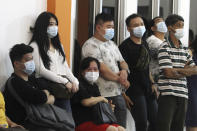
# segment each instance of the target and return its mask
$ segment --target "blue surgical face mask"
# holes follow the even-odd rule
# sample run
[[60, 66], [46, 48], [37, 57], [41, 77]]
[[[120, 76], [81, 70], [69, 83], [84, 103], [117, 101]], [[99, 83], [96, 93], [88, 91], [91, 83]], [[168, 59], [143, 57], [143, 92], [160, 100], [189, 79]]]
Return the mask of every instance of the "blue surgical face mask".
[[184, 35], [184, 29], [182, 28], [174, 30], [176, 31], [174, 35], [175, 35], [175, 36], [179, 41]]
[[160, 22], [156, 24], [157, 28], [157, 31], [162, 33], [166, 33], [167, 31], [168, 30], [166, 25], [165, 22]]
[[141, 38], [144, 34], [146, 30], [144, 26], [140, 26], [133, 28], [133, 32], [134, 36], [139, 37], [137, 38]]
[[99, 72], [86, 72], [85, 75], [86, 80], [91, 83], [92, 83], [96, 82], [99, 76]]
[[103, 37], [107, 40], [111, 40], [114, 36], [114, 29], [112, 28], [108, 28], [110, 29], [105, 29], [105, 35]]
[[58, 26], [54, 25], [55, 26], [49, 26], [47, 29], [47, 33], [49, 38], [55, 38], [53, 37], [57, 36], [58, 30]]
[[24, 63], [25, 67], [25, 69], [23, 70], [26, 74], [31, 75], [35, 70], [35, 64], [33, 60], [29, 60], [31, 61], [28, 61]]

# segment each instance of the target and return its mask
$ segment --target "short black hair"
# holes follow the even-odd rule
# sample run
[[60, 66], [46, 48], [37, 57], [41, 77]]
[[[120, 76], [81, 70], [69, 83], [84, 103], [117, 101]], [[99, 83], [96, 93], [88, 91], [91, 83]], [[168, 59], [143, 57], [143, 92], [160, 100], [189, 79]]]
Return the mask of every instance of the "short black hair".
[[109, 14], [103, 13], [98, 14], [95, 18], [95, 28], [96, 26], [96, 25], [106, 23], [104, 22], [114, 21], [114, 18]]
[[97, 65], [99, 70], [100, 70], [100, 65], [99, 61], [95, 58], [91, 57], [87, 57], [85, 58], [81, 61], [80, 70], [80, 74], [90, 66], [90, 63], [94, 61], [94, 63], [95, 61]]
[[130, 21], [135, 18], [139, 17], [142, 18], [140, 15], [136, 14], [131, 14], [133, 15], [128, 16], [125, 21], [128, 28], [130, 25]]
[[24, 55], [28, 53], [32, 53], [33, 52], [33, 48], [31, 46], [27, 45], [26, 45], [23, 43], [19, 44], [17, 44], [12, 47], [9, 53], [10, 58], [13, 66], [14, 68], [14, 62], [16, 61], [20, 61], [23, 57]]
[[164, 18], [160, 16], [157, 16], [155, 17], [150, 21], [149, 26], [152, 27], [155, 25], [155, 20], [159, 18], [163, 18], [162, 19]]
[[171, 26], [175, 24], [179, 21], [183, 21], [184, 23], [184, 20], [182, 16], [175, 14], [171, 14], [173, 15], [169, 15], [166, 19], [165, 22], [167, 26]]

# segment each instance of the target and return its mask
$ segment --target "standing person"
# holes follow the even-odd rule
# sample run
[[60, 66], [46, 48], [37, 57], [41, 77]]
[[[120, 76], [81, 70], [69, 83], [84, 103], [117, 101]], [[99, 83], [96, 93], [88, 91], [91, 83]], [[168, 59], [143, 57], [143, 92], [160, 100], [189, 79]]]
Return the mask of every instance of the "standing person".
[[[98, 112], [93, 112], [96, 110], [92, 110], [97, 103], [102, 102], [108, 103], [110, 104], [108, 100], [102, 96], [100, 94], [97, 84], [95, 83], [99, 76], [100, 64], [98, 60], [94, 58], [90, 57], [87, 57], [82, 60], [80, 68], [80, 77], [81, 75], [79, 82], [79, 90], [74, 96], [72, 100], [72, 103], [73, 115], [75, 119], [77, 127], [76, 126], [76, 131], [125, 131], [125, 129], [117, 124], [113, 123], [109, 124], [106, 123], [102, 124], [95, 124], [94, 121], [93, 115]], [[113, 108], [115, 106], [111, 105], [112, 109]]]
[[[58, 21], [55, 15], [49, 12], [42, 12], [38, 17], [32, 30], [33, 34], [32, 38], [30, 42], [30, 46], [34, 48], [34, 50], [33, 55], [36, 67], [36, 77], [39, 78], [41, 77], [54, 82], [64, 84], [69, 91], [74, 93], [77, 92], [78, 88], [78, 81], [74, 76], [71, 71], [67, 63], [64, 51], [59, 38], [58, 29]], [[63, 99], [59, 99], [57, 98], [54, 104], [66, 110], [71, 113], [70, 100]], [[62, 77], [62, 76], [66, 76], [67, 77]]]
[[162, 17], [158, 16], [154, 18], [153, 18], [150, 23], [150, 31], [152, 35], [151, 36], [147, 38], [146, 43], [147, 41], [150, 52], [151, 59], [149, 67], [151, 74], [152, 75], [155, 82], [156, 83], [158, 82], [159, 76], [159, 63], [158, 56], [159, 48], [161, 45], [165, 40], [165, 35], [167, 32], [167, 27]]
[[[94, 36], [87, 40], [84, 44], [82, 48], [82, 57], [84, 58], [90, 56], [88, 57], [93, 57], [99, 60], [101, 66], [100, 69], [100, 76], [97, 82], [101, 95], [102, 96], [113, 101], [113, 103], [115, 106], [115, 111], [114, 111], [117, 118], [118, 122], [121, 126], [126, 127], [126, 104], [124, 99], [122, 95], [122, 90], [124, 90], [128, 88], [130, 84], [127, 80], [127, 76], [128, 68], [127, 64], [122, 57], [121, 53], [120, 53], [118, 48], [113, 41], [110, 40], [114, 37], [114, 22], [112, 16], [102, 13], [96, 16], [95, 21], [95, 31]], [[120, 66], [120, 70], [118, 64], [118, 62]]]
[[[197, 97], [196, 99], [197, 93], [197, 75], [192, 75], [194, 76], [187, 77], [188, 94], [188, 107], [186, 117], [186, 123], [187, 131], [197, 131]], [[197, 36], [194, 41], [190, 45], [192, 53], [193, 59], [196, 65], [197, 65]]]
[[[130, 33], [130, 37], [123, 41], [119, 48], [121, 52], [123, 57], [126, 61], [128, 64], [130, 70], [130, 74], [128, 78], [131, 84], [131, 88], [128, 89], [126, 93], [130, 98], [133, 102], [134, 104], [131, 110], [131, 113], [134, 119], [136, 128], [136, 131], [147, 131], [147, 129], [151, 131], [156, 131], [156, 127], [155, 122], [156, 124], [157, 104], [155, 94], [156, 88], [153, 80], [151, 81], [150, 77], [149, 68], [149, 64], [150, 58], [146, 43], [142, 39], [143, 36], [146, 29], [145, 28], [143, 20], [140, 16], [136, 14], [131, 14], [126, 20], [127, 29]], [[149, 121], [149, 128], [148, 128], [147, 123], [148, 119]]]
[[185, 117], [187, 105], [188, 91], [187, 87], [186, 76], [190, 76], [195, 74], [197, 73], [197, 69], [187, 48], [183, 46], [180, 40], [184, 35], [184, 20], [181, 16], [174, 14], [173, 15], [169, 15], [165, 21], [166, 24], [168, 28], [169, 34], [169, 36], [168, 41], [164, 42], [161, 46], [159, 50], [159, 56], [158, 54], [160, 72], [159, 81], [158, 83], [159, 89], [161, 93], [158, 104], [159, 105], [158, 109], [157, 122], [157, 131], [183, 131], [183, 129], [185, 121]]

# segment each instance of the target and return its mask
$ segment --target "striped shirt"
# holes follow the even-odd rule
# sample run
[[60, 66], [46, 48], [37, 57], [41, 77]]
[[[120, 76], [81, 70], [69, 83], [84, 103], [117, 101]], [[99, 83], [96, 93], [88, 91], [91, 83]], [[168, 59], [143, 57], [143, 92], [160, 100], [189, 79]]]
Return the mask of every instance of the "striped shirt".
[[181, 97], [188, 98], [188, 93], [186, 77], [178, 78], [169, 78], [165, 77], [164, 72], [163, 74], [163, 69], [168, 68], [184, 68], [184, 67], [188, 61], [188, 65], [193, 66], [195, 65], [193, 61], [191, 55], [190, 57], [189, 51], [187, 47], [183, 47], [181, 43], [179, 48], [175, 47], [173, 43], [171, 41], [167, 42], [164, 42], [161, 46], [159, 50], [158, 58], [159, 60], [159, 66], [160, 72], [158, 86], [159, 84], [159, 89], [161, 93], [161, 95], [171, 95]]

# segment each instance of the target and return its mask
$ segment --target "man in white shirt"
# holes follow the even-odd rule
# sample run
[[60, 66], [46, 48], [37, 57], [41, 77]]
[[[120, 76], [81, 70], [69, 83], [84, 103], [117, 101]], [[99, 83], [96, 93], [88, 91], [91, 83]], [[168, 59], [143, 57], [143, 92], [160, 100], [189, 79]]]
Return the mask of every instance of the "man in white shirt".
[[128, 98], [124, 93], [125, 90], [129, 88], [130, 84], [127, 80], [128, 72], [129, 72], [127, 63], [124, 60], [118, 48], [113, 41], [110, 40], [114, 37], [114, 22], [112, 16], [102, 13], [96, 16], [95, 21], [95, 31], [94, 36], [87, 40], [84, 44], [82, 48], [82, 57], [84, 58], [89, 56], [98, 59], [101, 65], [100, 72], [100, 76], [97, 82], [101, 95], [113, 101], [113, 104], [115, 104], [115, 111], [114, 111], [117, 118], [118, 122], [121, 126], [126, 127], [126, 104], [128, 105], [131, 104], [131, 101], [125, 101], [123, 97], [123, 96], [128, 100]]

